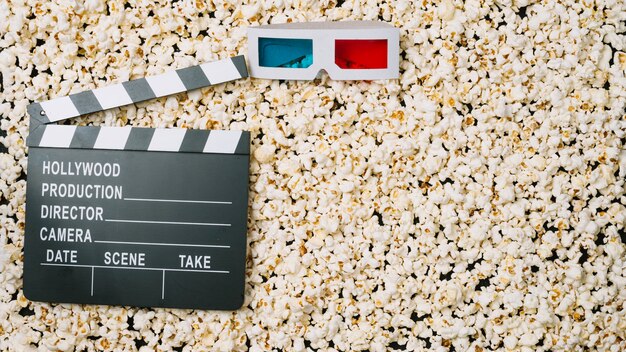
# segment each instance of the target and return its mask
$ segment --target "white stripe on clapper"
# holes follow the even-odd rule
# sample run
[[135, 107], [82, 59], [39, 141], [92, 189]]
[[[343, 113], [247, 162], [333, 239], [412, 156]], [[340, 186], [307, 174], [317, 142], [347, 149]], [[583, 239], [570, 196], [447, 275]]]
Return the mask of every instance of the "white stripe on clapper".
[[212, 85], [229, 81], [242, 77], [239, 72], [233, 63], [230, 59], [226, 59], [213, 62], [206, 63], [201, 65], [200, 66], [206, 76]]
[[94, 89], [93, 92], [100, 104], [103, 110], [128, 105], [132, 103], [132, 101], [126, 90], [122, 84], [115, 84], [110, 86]]
[[96, 149], [113, 149], [120, 150], [124, 149], [132, 128], [129, 126], [127, 127], [101, 127], [97, 138], [93, 148]]
[[146, 80], [157, 97], [161, 97], [178, 93], [185, 91], [186, 89], [184, 85], [175, 71], [170, 71], [163, 74], [155, 76], [147, 77], [146, 76]]
[[185, 129], [174, 128], [176, 129], [155, 129], [155, 130], [148, 148], [149, 151], [173, 151], [171, 152], [179, 151], [186, 132]]
[[47, 147], [68, 148], [70, 145], [75, 132], [76, 126], [62, 125], [47, 125], [44, 132], [40, 142], [39, 146], [43, 147]]
[[205, 153], [219, 153], [234, 154], [235, 151], [240, 139], [241, 131], [224, 131], [220, 130], [218, 131], [211, 131], [208, 138], [203, 151]]
[[40, 104], [42, 108], [45, 112], [50, 122], [53, 122], [80, 115], [74, 104], [71, 100], [69, 96], [61, 97], [47, 101], [41, 102]]

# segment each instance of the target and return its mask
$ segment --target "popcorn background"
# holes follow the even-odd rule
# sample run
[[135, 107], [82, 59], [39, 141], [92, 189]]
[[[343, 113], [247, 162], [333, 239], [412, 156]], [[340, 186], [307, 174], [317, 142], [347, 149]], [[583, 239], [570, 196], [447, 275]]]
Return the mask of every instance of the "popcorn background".
[[[57, 350], [262, 351], [409, 350], [468, 351], [509, 350], [536, 351], [626, 350], [626, 276], [625, 257], [626, 191], [626, 4], [621, 0], [591, 1], [468, 0], [418, 1], [272, 1], [237, 3], [194, 1], [54, 1], [0, 0], [0, 144], [0, 351]], [[70, 120], [72, 124], [250, 130], [252, 135], [249, 232], [245, 304], [234, 312], [46, 304], [26, 300], [22, 293], [24, 217], [27, 155], [27, 104], [247, 52], [246, 28], [251, 25], [296, 21], [381, 19], [401, 28], [401, 79], [392, 81], [342, 82], [323, 78], [310, 83], [249, 79]]]

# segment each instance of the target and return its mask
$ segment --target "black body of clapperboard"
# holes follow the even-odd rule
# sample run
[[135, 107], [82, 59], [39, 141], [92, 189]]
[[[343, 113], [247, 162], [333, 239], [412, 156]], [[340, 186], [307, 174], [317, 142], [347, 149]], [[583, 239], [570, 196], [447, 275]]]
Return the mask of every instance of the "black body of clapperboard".
[[231, 58], [76, 94], [28, 106], [30, 121], [24, 268], [24, 295], [31, 300], [52, 302], [230, 310], [239, 308], [243, 302], [246, 250], [249, 150], [249, 132], [57, 125], [52, 123], [63, 119], [224, 82], [248, 76], [243, 56]]

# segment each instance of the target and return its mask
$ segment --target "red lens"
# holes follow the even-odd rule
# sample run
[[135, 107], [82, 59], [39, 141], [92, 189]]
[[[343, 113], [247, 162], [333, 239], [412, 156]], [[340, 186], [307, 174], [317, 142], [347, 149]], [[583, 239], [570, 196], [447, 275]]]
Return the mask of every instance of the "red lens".
[[350, 40], [335, 40], [335, 62], [341, 69], [383, 69], [387, 68], [387, 39], [368, 40], [352, 39]]

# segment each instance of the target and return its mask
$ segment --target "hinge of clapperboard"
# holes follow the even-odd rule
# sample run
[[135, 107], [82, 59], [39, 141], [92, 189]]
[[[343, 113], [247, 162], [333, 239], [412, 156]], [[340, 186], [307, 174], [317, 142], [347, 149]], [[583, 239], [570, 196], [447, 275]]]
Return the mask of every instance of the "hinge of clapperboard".
[[[57, 125], [53, 123], [66, 119], [179, 93], [248, 77], [248, 72], [244, 56], [241, 55], [221, 60], [167, 72], [163, 74], [128, 81], [53, 99], [52, 100], [30, 104], [27, 108], [30, 118], [29, 136], [27, 140], [29, 146], [72, 148], [77, 147], [97, 148], [97, 138], [108, 139], [105, 144], [114, 149], [128, 149], [119, 144], [120, 139], [106, 134], [117, 134], [123, 127], [81, 128], [81, 133], [74, 133], [77, 126]], [[212, 142], [210, 137], [203, 152], [210, 152], [207, 148], [222, 152], [224, 148], [223, 142], [233, 147], [227, 152], [236, 153], [238, 141], [229, 141], [230, 136], [215, 134]], [[123, 143], [129, 138], [127, 133]], [[117, 145], [111, 141], [118, 139]]]

